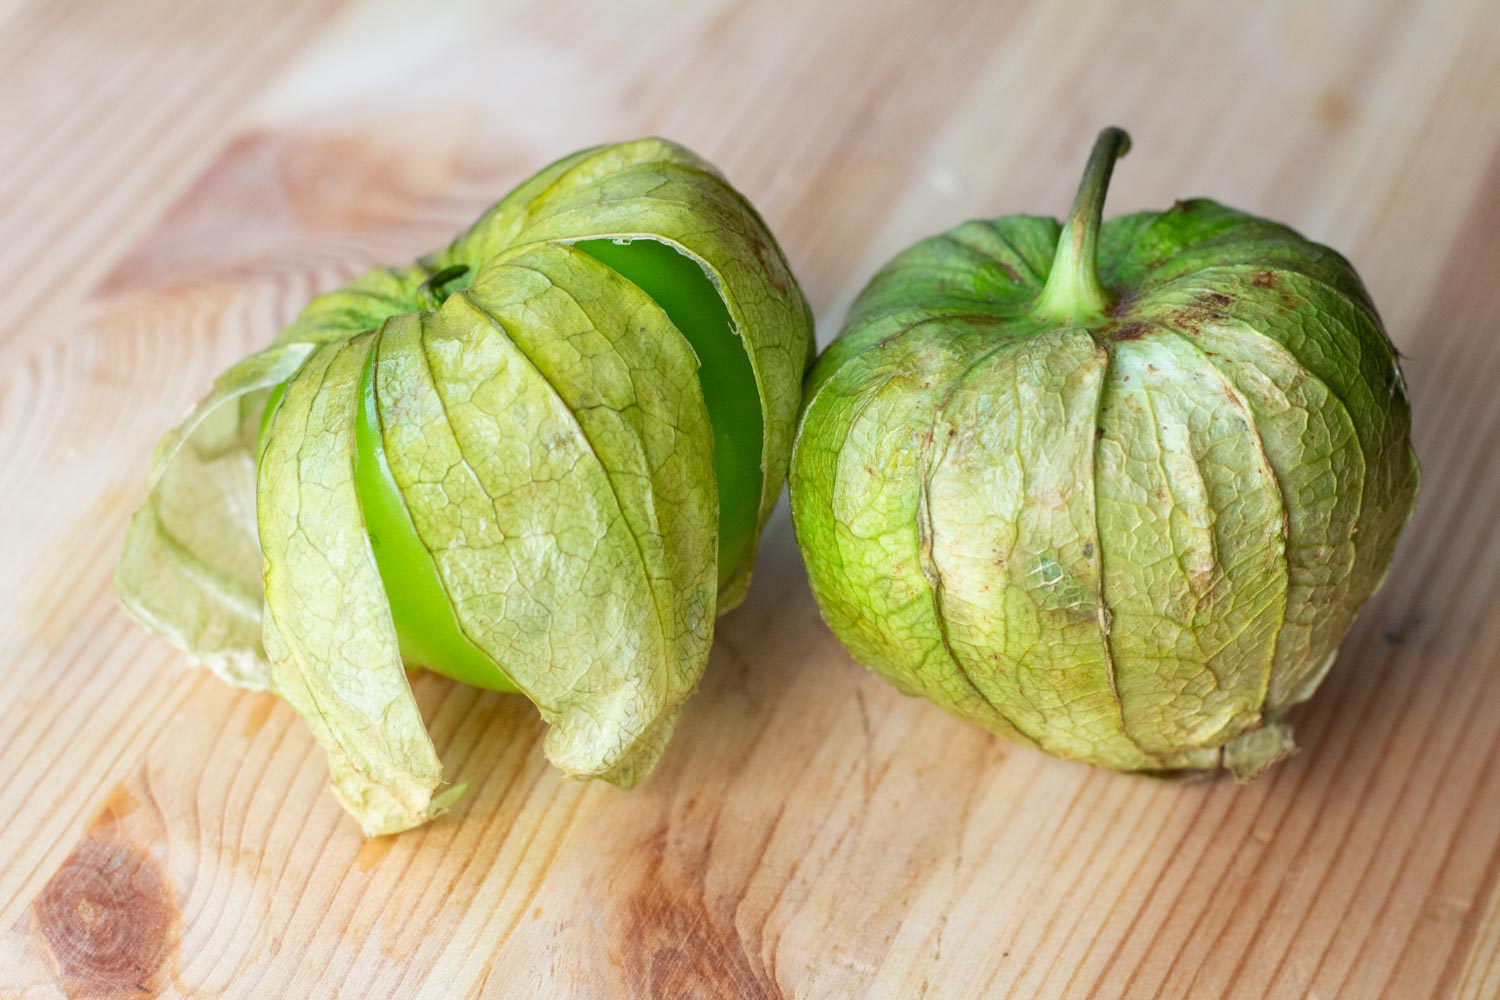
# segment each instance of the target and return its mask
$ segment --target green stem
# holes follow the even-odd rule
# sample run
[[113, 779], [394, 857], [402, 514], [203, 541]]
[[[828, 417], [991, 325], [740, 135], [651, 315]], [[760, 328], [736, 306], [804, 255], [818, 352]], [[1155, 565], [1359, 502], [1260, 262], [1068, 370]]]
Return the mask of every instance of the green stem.
[[1065, 321], [1082, 321], [1102, 315], [1111, 303], [1109, 297], [1099, 280], [1097, 268], [1097, 243], [1107, 189], [1116, 160], [1130, 149], [1130, 138], [1121, 128], [1109, 127], [1101, 131], [1088, 160], [1067, 220], [1060, 235], [1051, 271], [1043, 290], [1032, 309], [1033, 315]]

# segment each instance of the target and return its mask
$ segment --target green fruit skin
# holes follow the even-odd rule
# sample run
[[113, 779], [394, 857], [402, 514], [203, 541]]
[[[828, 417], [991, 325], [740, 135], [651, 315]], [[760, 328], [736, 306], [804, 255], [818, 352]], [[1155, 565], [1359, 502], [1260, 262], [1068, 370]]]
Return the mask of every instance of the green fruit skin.
[[1282, 226], [1200, 199], [1107, 221], [1098, 232], [1098, 274], [1111, 305], [1101, 314], [1069, 323], [1033, 315], [1063, 229], [1054, 219], [1016, 216], [971, 222], [910, 247], [875, 276], [809, 377], [789, 481], [796, 534], [822, 615], [853, 656], [901, 689], [1050, 754], [1132, 772], [1228, 767], [1249, 778], [1290, 749], [1284, 713], [1314, 692], [1360, 607], [1381, 584], [1417, 494], [1418, 466], [1409, 442], [1410, 412], [1396, 353], [1355, 271], [1342, 257]]

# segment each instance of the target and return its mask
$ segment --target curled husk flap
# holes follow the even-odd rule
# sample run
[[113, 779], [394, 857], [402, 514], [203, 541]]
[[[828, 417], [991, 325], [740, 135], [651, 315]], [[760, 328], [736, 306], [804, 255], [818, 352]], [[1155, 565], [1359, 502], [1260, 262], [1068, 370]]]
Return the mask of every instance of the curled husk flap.
[[[565, 771], [630, 786], [652, 768], [705, 664], [715, 616], [742, 600], [753, 568], [749, 556], [719, 583], [713, 437], [691, 345], [647, 293], [571, 244], [588, 239], [655, 239], [696, 262], [714, 284], [750, 362], [762, 408], [760, 524], [773, 506], [785, 473], [812, 338], [810, 312], [778, 248], [755, 211], [710, 166], [676, 144], [650, 139], [581, 151], [544, 169], [507, 196], [450, 246], [407, 267], [376, 270], [316, 300], [269, 346], [224, 373], [209, 396], [157, 449], [148, 499], [131, 522], [116, 587], [130, 612], [234, 684], [274, 690], [306, 718], [329, 757], [335, 792], [370, 835], [402, 830], [431, 818], [454, 799], [411, 692], [355, 488], [355, 421], [364, 373], [370, 372], [385, 460], [462, 631], [550, 723], [545, 752]], [[264, 413], [271, 390], [286, 385], [272, 413]]]
[[874, 277], [811, 375], [791, 472], [792, 513], [814, 592], [825, 618], [853, 656], [905, 691], [1050, 754], [1137, 772], [1227, 767], [1249, 778], [1290, 750], [1286, 711], [1316, 689], [1359, 608], [1381, 583], [1418, 488], [1408, 405], [1397, 356], [1359, 279], [1343, 257], [1279, 225], [1200, 199], [1097, 224], [1096, 290], [1051, 276], [1083, 242], [1082, 228], [1030, 216], [971, 222], [906, 249]]

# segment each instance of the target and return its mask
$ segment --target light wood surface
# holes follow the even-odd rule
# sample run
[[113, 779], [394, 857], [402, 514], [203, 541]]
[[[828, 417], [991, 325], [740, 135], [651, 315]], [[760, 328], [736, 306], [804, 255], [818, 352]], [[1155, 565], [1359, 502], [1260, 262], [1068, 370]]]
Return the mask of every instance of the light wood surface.
[[[1500, 996], [1500, 282], [1500, 26], [1493, 0], [1252, 4], [842, 0], [759, 3], [395, 3], [0, 0], [0, 996], [238, 996], [1353, 997]], [[155, 440], [227, 363], [268, 339], [315, 290], [438, 245], [534, 168], [580, 145], [656, 132], [716, 161], [766, 215], [812, 300], [825, 344], [873, 267], [910, 241], [975, 215], [1063, 212], [1095, 129], [1125, 124], [1136, 144], [1115, 175], [1112, 214], [1201, 194], [1287, 221], [1354, 259], [1407, 358], [1425, 491], [1387, 587], [1365, 610], [1324, 690], [1295, 720], [1302, 753], [1257, 784], [1171, 784], [1097, 772], [1006, 744], [894, 691], [850, 661], [817, 619], [783, 509], [770, 526], [750, 602], [722, 624], [707, 676], [658, 772], [634, 793], [566, 781], [541, 758], [541, 726], [524, 702], [424, 677], [416, 685], [449, 772], [473, 785], [458, 810], [420, 832], [366, 843], [326, 790], [324, 758], [299, 720], [274, 698], [231, 690], [134, 626], [113, 602], [109, 576]]]

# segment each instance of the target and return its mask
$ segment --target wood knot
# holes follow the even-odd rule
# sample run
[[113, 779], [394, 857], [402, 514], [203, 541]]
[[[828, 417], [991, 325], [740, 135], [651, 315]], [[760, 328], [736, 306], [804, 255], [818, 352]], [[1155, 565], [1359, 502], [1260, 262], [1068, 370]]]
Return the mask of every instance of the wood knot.
[[160, 868], [154, 860], [129, 843], [90, 836], [82, 841], [44, 888], [33, 905], [39, 929], [57, 963], [60, 982], [68, 995], [139, 997], [159, 992], [158, 977], [176, 946], [180, 916]]

